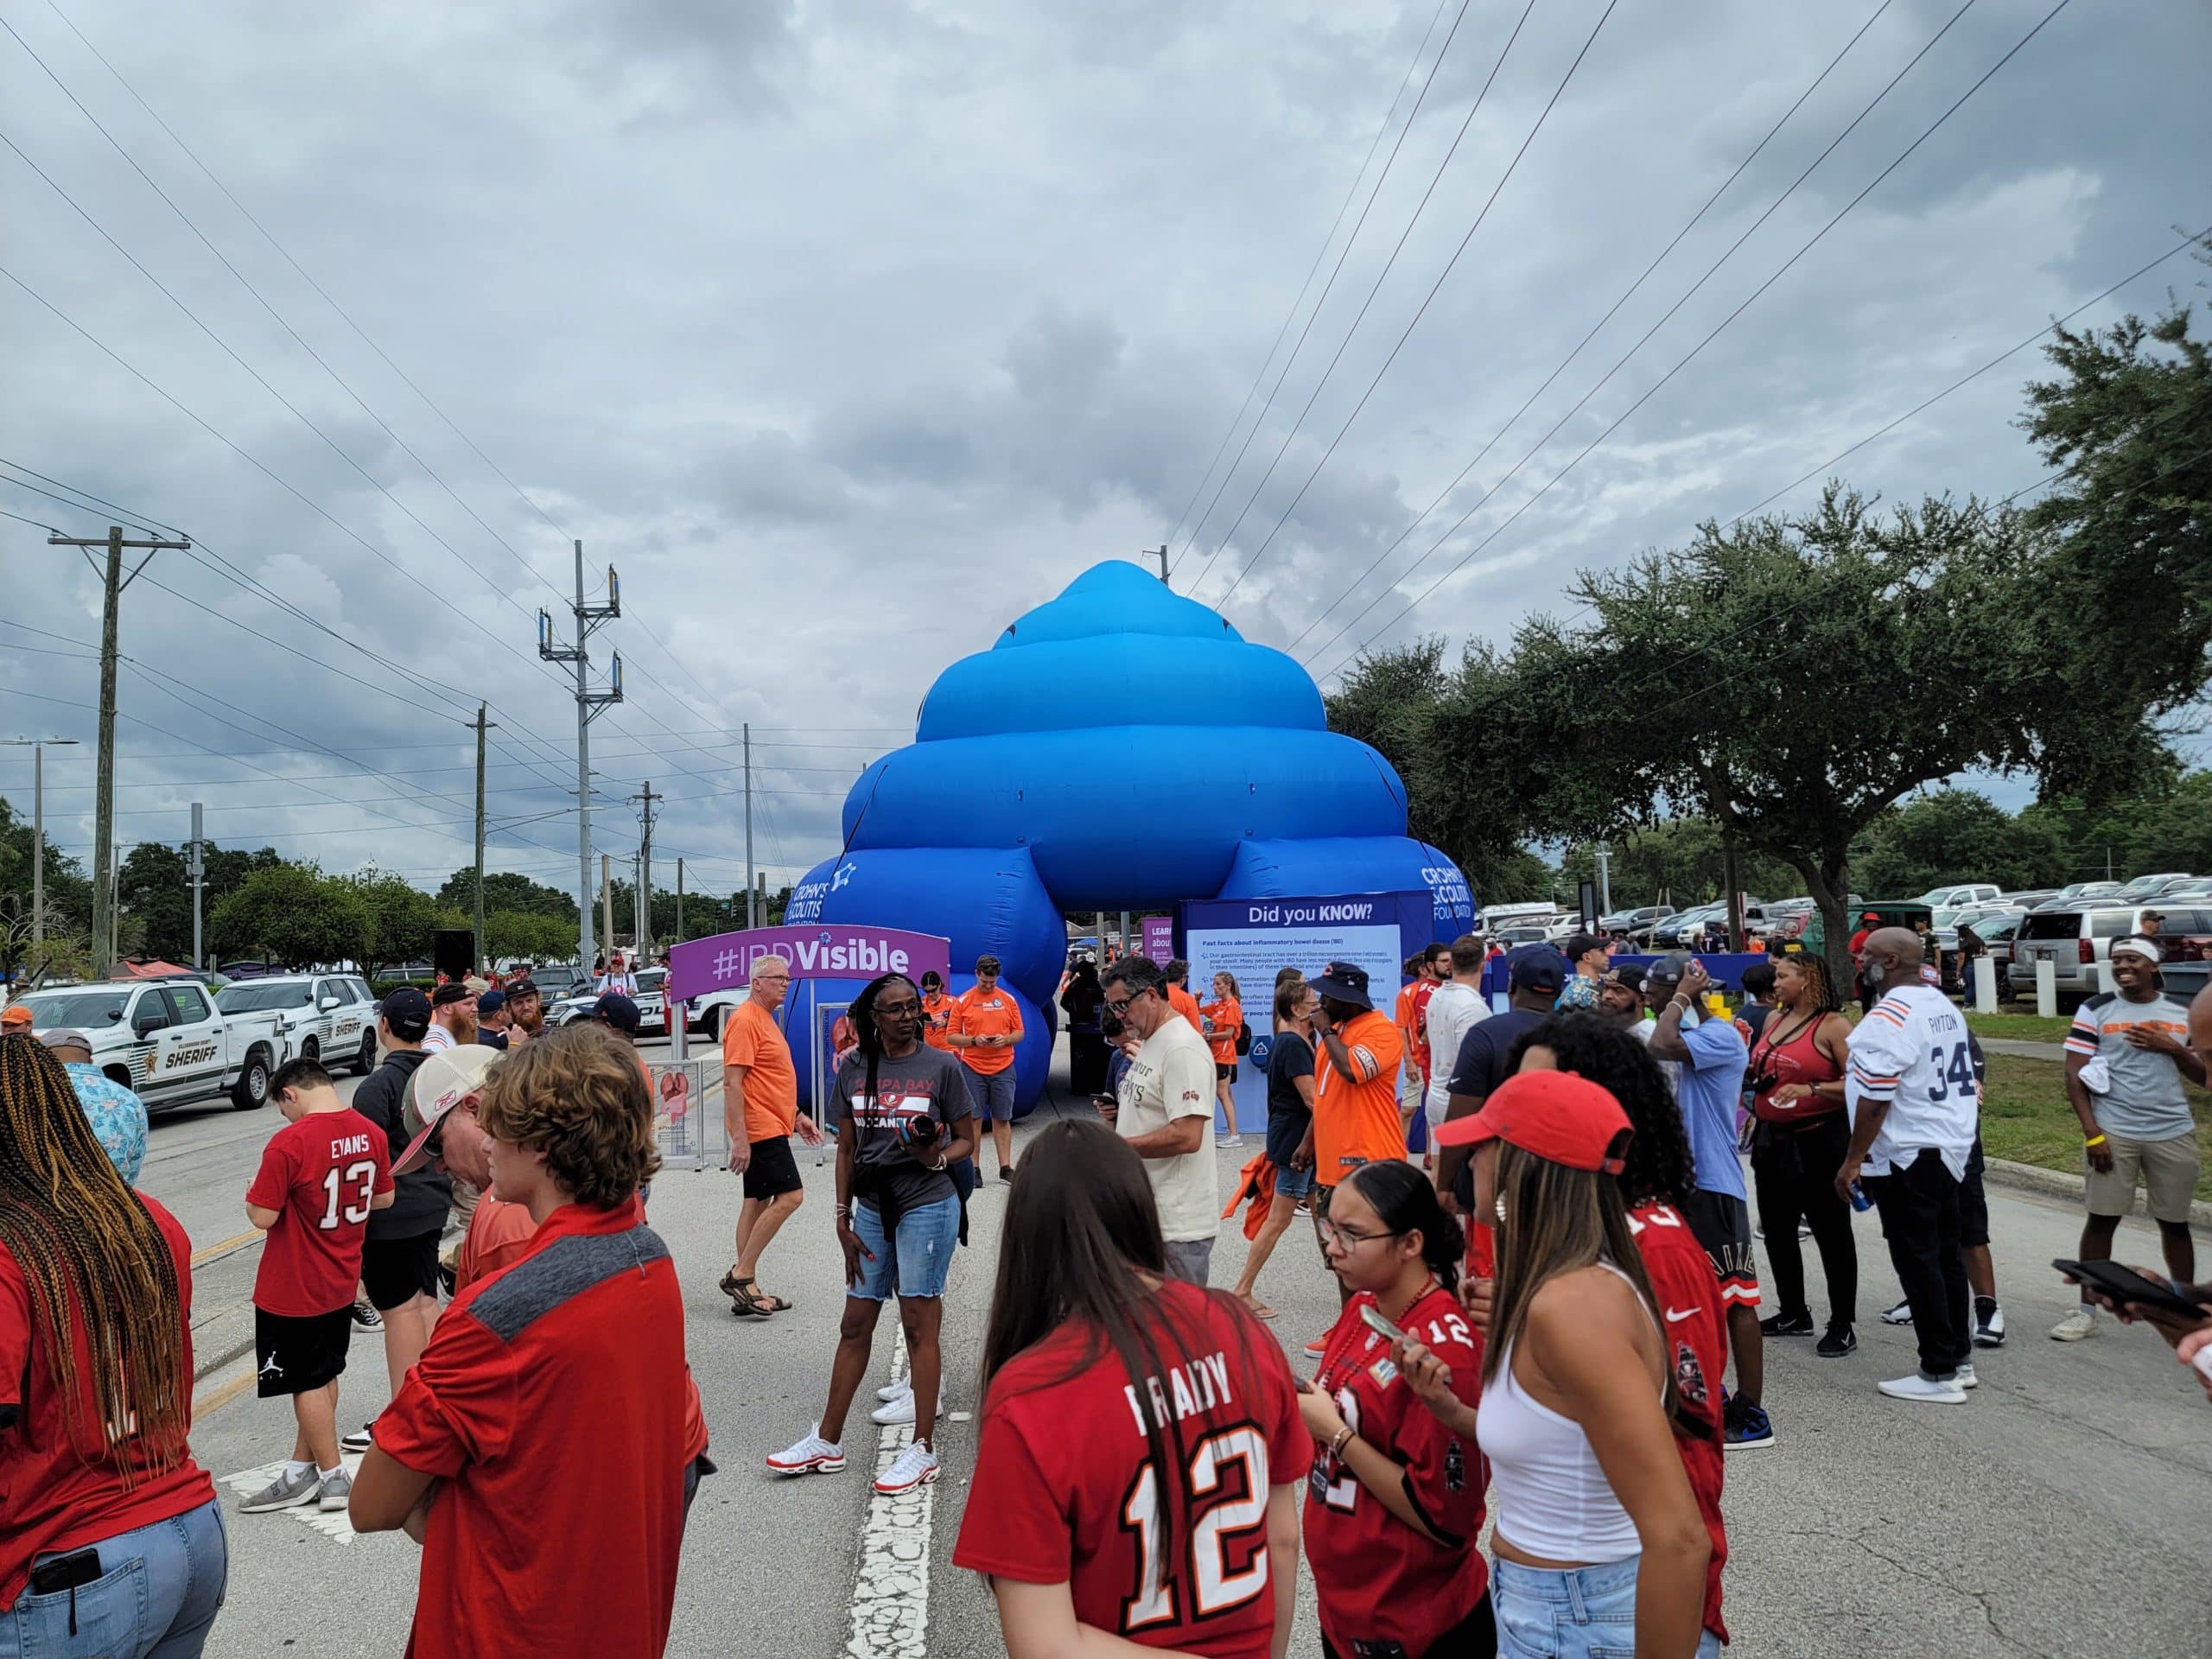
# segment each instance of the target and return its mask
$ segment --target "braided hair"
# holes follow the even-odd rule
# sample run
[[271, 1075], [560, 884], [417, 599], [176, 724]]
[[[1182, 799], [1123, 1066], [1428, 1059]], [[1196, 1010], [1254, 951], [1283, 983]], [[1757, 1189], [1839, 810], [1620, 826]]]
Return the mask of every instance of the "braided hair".
[[[25, 1277], [35, 1325], [74, 1450], [86, 1464], [111, 1461], [125, 1491], [144, 1476], [174, 1469], [187, 1457], [190, 1386], [181, 1344], [183, 1289], [168, 1241], [95, 1138], [67, 1071], [49, 1050], [26, 1032], [0, 1036], [0, 1241]], [[97, 1422], [87, 1425], [73, 1332], [81, 1328], [91, 1359], [91, 1393]], [[125, 1436], [132, 1440], [132, 1456], [119, 1456]]]

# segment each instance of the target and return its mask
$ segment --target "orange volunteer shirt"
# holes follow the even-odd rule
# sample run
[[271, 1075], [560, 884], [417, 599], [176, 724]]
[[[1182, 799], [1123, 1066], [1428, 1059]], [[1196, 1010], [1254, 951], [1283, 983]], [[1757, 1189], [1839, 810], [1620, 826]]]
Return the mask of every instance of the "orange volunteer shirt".
[[[1018, 1042], [1025, 1032], [1018, 1001], [1002, 982], [988, 995], [973, 987], [955, 1003], [950, 1030], [969, 1036], [1006, 1035]], [[978, 1075], [993, 1076], [1014, 1065], [1016, 1049], [1011, 1046], [1001, 1048], [960, 1048], [957, 1052], [965, 1065]]]
[[1234, 1065], [1236, 1061], [1236, 1042], [1243, 1018], [1241, 1001], [1233, 997], [1202, 1006], [1201, 1013], [1214, 1021], [1214, 1034], [1208, 1039], [1216, 1065]]
[[722, 1042], [724, 1066], [747, 1066], [743, 1091], [745, 1127], [749, 1142], [785, 1137], [795, 1130], [798, 1109], [798, 1086], [791, 1052], [774, 1018], [749, 999], [737, 1006], [727, 1020]]
[[1368, 1009], [1336, 1029], [1354, 1066], [1353, 1076], [1338, 1072], [1327, 1043], [1315, 1037], [1314, 1174], [1316, 1181], [1333, 1186], [1361, 1162], [1399, 1160], [1403, 1155], [1398, 1100], [1398, 1069], [1403, 1055], [1403, 1040], [1389, 1016]]
[[952, 1052], [949, 1036], [950, 1022], [957, 1005], [955, 998], [945, 993], [941, 992], [923, 997], [924, 1037], [930, 1046], [946, 1052]]
[[1169, 983], [1165, 988], [1167, 999], [1172, 1007], [1184, 1017], [1203, 1037], [1204, 1032], [1200, 1008], [1194, 997], [1185, 988]]

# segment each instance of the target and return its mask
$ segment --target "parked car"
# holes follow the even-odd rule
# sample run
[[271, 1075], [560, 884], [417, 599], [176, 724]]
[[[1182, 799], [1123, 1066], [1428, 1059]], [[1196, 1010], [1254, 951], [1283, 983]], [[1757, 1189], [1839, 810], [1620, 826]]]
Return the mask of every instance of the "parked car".
[[98, 982], [32, 993], [19, 1000], [32, 1009], [33, 1031], [76, 1027], [92, 1039], [92, 1062], [107, 1076], [137, 1092], [151, 1110], [227, 1092], [238, 1109], [256, 1109], [267, 1102], [270, 1077], [283, 1051], [275, 1011], [219, 1012], [205, 987], [189, 977]]
[[2145, 909], [2159, 911], [2163, 917], [2159, 938], [2169, 962], [2202, 963], [2212, 951], [2212, 907], [2151, 905], [2031, 912], [2015, 936], [2010, 971], [2013, 995], [2024, 999], [2033, 995], [2037, 962], [2051, 962], [2056, 990], [2068, 995], [2087, 995], [2103, 988], [2100, 965], [2108, 960], [2110, 942], [2139, 931]]
[[[2009, 995], [2008, 982], [2016, 935], [2030, 912], [2017, 910], [1987, 912], [1967, 923], [1986, 947], [1986, 953], [1994, 967], [1997, 994], [2002, 998]], [[1965, 988], [1971, 994], [1971, 983]]]
[[377, 1004], [365, 980], [352, 974], [276, 975], [234, 984], [216, 993], [216, 1007], [226, 1015], [275, 1011], [283, 1046], [279, 1063], [296, 1057], [317, 1059], [329, 1068], [348, 1065], [365, 1077], [378, 1064]]
[[589, 977], [573, 963], [550, 963], [534, 967], [531, 971], [531, 982], [538, 988], [549, 1011], [556, 1000], [575, 995], [589, 986]]
[[1979, 923], [1985, 918], [1996, 918], [2016, 912], [2017, 908], [1996, 904], [1980, 904], [1947, 909], [1940, 908], [1934, 912], [1931, 919], [1931, 930], [1941, 950], [1948, 953], [1958, 948], [1957, 929], [1961, 925], [1973, 925], [1980, 931]]
[[[664, 1034], [667, 1029], [664, 990], [668, 970], [664, 967], [639, 969], [633, 974], [638, 988], [637, 1000], [640, 1015], [639, 1034]], [[589, 1016], [598, 997], [588, 980], [577, 991], [551, 1002], [545, 1012], [548, 1023], [562, 1026]]]
[[2171, 872], [2139, 876], [2123, 885], [2116, 896], [2119, 902], [2133, 903], [2162, 895], [2171, 886], [2194, 879], [2189, 872]]
[[1675, 913], [1675, 906], [1661, 904], [1609, 913], [1599, 919], [1601, 931], [1623, 932], [1633, 939], [1647, 935], [1655, 923]]
[[2025, 910], [2057, 897], [2058, 889], [2039, 889], [2002, 893], [1994, 902], [1999, 906]]
[[1996, 899], [2002, 890], [1993, 883], [1966, 883], [1937, 887], [1919, 896], [1916, 901], [1935, 910], [1956, 907]]

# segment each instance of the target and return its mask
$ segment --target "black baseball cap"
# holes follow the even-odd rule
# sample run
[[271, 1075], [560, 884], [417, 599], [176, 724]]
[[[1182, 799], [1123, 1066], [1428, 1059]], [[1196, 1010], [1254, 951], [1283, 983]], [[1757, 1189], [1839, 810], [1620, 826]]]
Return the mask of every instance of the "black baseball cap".
[[436, 987], [430, 998], [432, 1007], [444, 1007], [479, 995], [464, 982], [454, 982]]
[[1556, 993], [1563, 988], [1569, 973], [1567, 960], [1556, 948], [1548, 944], [1528, 944], [1509, 953], [1509, 982], [1510, 988]]
[[601, 995], [593, 1006], [592, 1017], [606, 1023], [626, 1034], [634, 1037], [641, 1027], [641, 1014], [637, 1001], [626, 995], [610, 991]]
[[394, 1035], [407, 1042], [419, 1040], [426, 1031], [430, 1020], [431, 1002], [423, 991], [412, 986], [404, 986], [389, 992], [378, 1007], [378, 1017], [390, 1025]]

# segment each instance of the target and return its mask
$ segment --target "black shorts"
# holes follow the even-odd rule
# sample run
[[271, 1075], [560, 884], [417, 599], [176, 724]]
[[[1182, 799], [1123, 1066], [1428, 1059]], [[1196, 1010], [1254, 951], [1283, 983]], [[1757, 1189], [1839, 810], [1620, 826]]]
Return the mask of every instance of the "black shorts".
[[438, 1262], [439, 1232], [435, 1230], [397, 1238], [371, 1238], [365, 1240], [362, 1258], [361, 1281], [373, 1306], [382, 1313], [400, 1306], [421, 1294], [435, 1298], [439, 1288]]
[[1724, 1310], [1739, 1306], [1757, 1306], [1761, 1296], [1752, 1245], [1748, 1209], [1743, 1198], [1700, 1189], [1694, 1192], [1683, 1209], [1684, 1217], [1707, 1254], [1718, 1279]]
[[1237, 1080], [1238, 1074], [1237, 1066], [1234, 1063], [1227, 1064], [1217, 1062], [1215, 1067], [1217, 1080], [1224, 1080], [1233, 1083]]
[[749, 1162], [742, 1175], [742, 1193], [745, 1198], [766, 1201], [801, 1188], [803, 1184], [788, 1136], [752, 1141]]
[[309, 1316], [287, 1316], [254, 1308], [257, 1397], [267, 1398], [304, 1394], [334, 1381], [345, 1370], [353, 1315], [350, 1305], [330, 1313]]
[[1960, 1194], [1961, 1243], [1962, 1248], [1987, 1247], [1990, 1243], [1988, 1209], [1984, 1184], [1985, 1157], [1981, 1140], [1977, 1134], [1967, 1161]]

